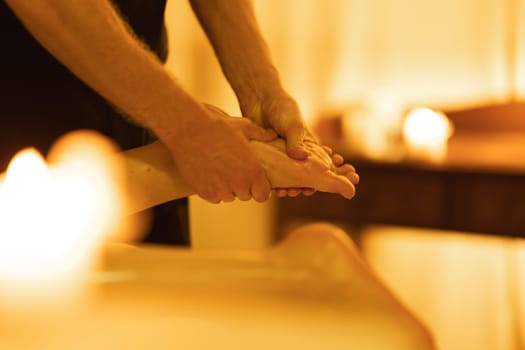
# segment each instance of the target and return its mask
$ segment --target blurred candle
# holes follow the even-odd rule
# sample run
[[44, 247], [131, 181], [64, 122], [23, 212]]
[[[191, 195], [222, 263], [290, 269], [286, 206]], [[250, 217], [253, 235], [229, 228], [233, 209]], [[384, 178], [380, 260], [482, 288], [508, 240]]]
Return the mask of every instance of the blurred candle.
[[399, 96], [390, 90], [384, 88], [377, 91], [366, 99], [363, 103], [350, 106], [343, 117], [342, 122], [344, 141], [348, 147], [350, 152], [375, 160], [387, 160], [394, 161], [400, 159], [400, 147], [401, 119], [403, 115], [404, 104]]
[[53, 165], [49, 168], [42, 156], [34, 149], [25, 149], [18, 153], [11, 162], [0, 186], [0, 302], [12, 305], [14, 300], [21, 304], [41, 301], [46, 302], [71, 299], [80, 288], [94, 264], [104, 238], [112, 229], [121, 209], [114, 177], [110, 172], [107, 154], [116, 152], [108, 142], [91, 132], [64, 138], [52, 151]]
[[409, 157], [422, 160], [437, 161], [443, 160], [446, 155], [447, 149], [447, 142], [452, 133], [453, 128], [451, 123], [445, 114], [428, 108], [418, 108], [410, 111], [405, 119], [403, 127], [403, 134]]

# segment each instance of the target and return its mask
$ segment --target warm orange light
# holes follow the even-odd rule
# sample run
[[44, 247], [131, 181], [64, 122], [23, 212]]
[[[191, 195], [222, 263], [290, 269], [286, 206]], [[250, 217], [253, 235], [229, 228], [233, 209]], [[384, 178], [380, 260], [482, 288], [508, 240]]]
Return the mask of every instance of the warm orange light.
[[404, 122], [403, 129], [403, 134], [411, 156], [432, 160], [441, 160], [446, 154], [447, 145], [448, 139], [451, 135], [453, 130], [451, 123], [443, 113], [427, 108], [418, 108], [410, 111]]
[[[114, 149], [104, 139], [89, 132], [79, 136], [68, 136], [56, 146], [52, 152], [53, 164], [49, 168], [40, 154], [35, 149], [27, 149], [18, 153], [11, 162], [5, 175], [5, 180], [0, 185], [0, 282], [3, 292], [13, 291], [17, 293], [34, 294], [42, 293], [42, 288], [49, 292], [63, 294], [74, 289], [77, 284], [86, 278], [86, 273], [92, 266], [102, 240], [114, 229], [114, 225], [122, 213], [121, 199], [116, 181], [118, 177], [112, 170], [109, 153], [114, 153]], [[28, 285], [39, 286], [36, 290], [27, 287]]]
[[371, 226], [364, 230], [362, 245], [365, 258], [397, 295], [413, 310], [421, 317], [434, 334], [438, 349], [475, 349], [484, 350], [507, 349], [522, 349], [514, 341], [522, 326], [515, 320], [522, 319], [524, 310], [519, 310], [523, 293], [523, 273], [525, 266], [525, 259], [519, 266], [519, 253], [525, 258], [525, 250], [519, 251], [516, 247], [516, 240], [487, 235], [478, 235], [470, 233], [403, 227]]

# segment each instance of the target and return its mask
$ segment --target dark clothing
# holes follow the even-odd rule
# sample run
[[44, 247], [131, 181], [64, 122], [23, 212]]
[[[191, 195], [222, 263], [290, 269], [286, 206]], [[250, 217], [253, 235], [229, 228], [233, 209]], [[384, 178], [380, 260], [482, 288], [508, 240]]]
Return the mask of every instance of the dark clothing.
[[[85, 128], [96, 130], [114, 139], [122, 149], [127, 149], [145, 144], [149, 137], [147, 131], [130, 123], [115, 111], [109, 103], [81, 81], [42, 47], [25, 28], [3, 0], [0, 6], [0, 169], [5, 169], [9, 160], [15, 152], [26, 146], [34, 146], [45, 154], [53, 142], [60, 136], [69, 131]], [[135, 33], [163, 62], [167, 56], [167, 40], [164, 22], [164, 13], [166, 0], [121, 0], [114, 2], [119, 11]], [[155, 210], [155, 222], [147, 240], [153, 239], [157, 242], [187, 244], [189, 240], [187, 213], [187, 200], [184, 199]]]

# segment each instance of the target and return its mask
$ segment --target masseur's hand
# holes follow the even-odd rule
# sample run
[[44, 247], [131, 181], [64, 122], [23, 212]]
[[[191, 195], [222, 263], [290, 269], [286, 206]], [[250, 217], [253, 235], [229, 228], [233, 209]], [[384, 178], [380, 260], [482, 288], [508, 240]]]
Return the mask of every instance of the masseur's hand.
[[267, 143], [252, 141], [249, 143], [261, 162], [268, 178], [273, 187], [286, 188], [296, 187], [298, 186], [312, 188], [325, 192], [336, 193], [340, 194], [346, 198], [351, 199], [355, 193], [355, 186], [359, 181], [359, 177], [354, 168], [348, 164], [342, 164], [335, 166], [331, 158], [321, 146], [311, 143], [306, 144], [309, 154], [307, 160], [300, 161], [290, 158], [285, 152], [285, 144], [283, 139], [277, 139]]
[[[312, 150], [317, 150], [317, 152], [313, 152], [315, 154], [321, 154], [327, 163], [331, 162], [331, 166], [333, 167], [335, 171], [339, 171], [341, 167], [341, 169], [347, 169], [351, 168], [355, 173], [355, 169], [353, 166], [344, 163], [344, 158], [339, 154], [334, 152], [330, 147], [326, 146], [321, 146], [318, 142], [309, 132], [305, 138], [304, 145], [309, 155], [309, 160], [311, 155], [312, 155]], [[274, 188], [276, 195], [281, 198], [286, 197], [295, 197], [301, 194], [308, 196], [312, 195], [317, 191], [313, 188]], [[324, 152], [320, 152], [321, 149]]]
[[[244, 103], [240, 101], [241, 110], [244, 116], [250, 119], [259, 125], [272, 128], [286, 141], [286, 153], [292, 158], [296, 160], [305, 160], [309, 155], [313, 146], [320, 146], [315, 149], [323, 149], [330, 158], [336, 167], [345, 162], [342, 156], [334, 153], [329, 147], [321, 146], [313, 135], [306, 126], [302, 118], [300, 110], [295, 100], [284, 91], [279, 88], [268, 94], [263, 98], [257, 102], [251, 101]], [[302, 193], [308, 196], [314, 194], [315, 190], [311, 188], [276, 188], [276, 196], [283, 197], [287, 196], [294, 197]]]
[[252, 198], [259, 202], [265, 201], [270, 197], [271, 187], [262, 167], [249, 146], [249, 140], [256, 140], [267, 142], [275, 139], [276, 135], [273, 131], [264, 129], [246, 120], [231, 117], [227, 119], [214, 108], [206, 105], [199, 105], [199, 110], [192, 112], [194, 118], [188, 119], [192, 121], [182, 129], [176, 129], [171, 132], [165, 131], [159, 137], [171, 153], [177, 168], [183, 177], [197, 194], [204, 199], [213, 203], [233, 201], [236, 197], [244, 201]]
[[308, 154], [304, 144], [305, 138], [308, 133], [303, 120], [298, 106], [295, 100], [283, 91], [278, 91], [267, 96], [256, 102], [246, 103], [240, 100], [240, 105], [243, 116], [264, 127], [269, 127], [275, 130], [286, 142], [286, 151], [289, 156], [297, 160], [303, 160], [307, 158]]

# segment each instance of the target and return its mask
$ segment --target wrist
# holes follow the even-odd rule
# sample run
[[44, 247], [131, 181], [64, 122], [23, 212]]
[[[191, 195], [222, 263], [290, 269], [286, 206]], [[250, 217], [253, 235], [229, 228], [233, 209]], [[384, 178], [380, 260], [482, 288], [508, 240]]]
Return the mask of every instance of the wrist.
[[284, 89], [276, 72], [271, 74], [260, 73], [258, 76], [254, 75], [249, 76], [253, 79], [246, 79], [244, 84], [239, 84], [239, 87], [233, 87], [243, 116], [258, 122], [258, 120], [265, 104], [277, 99], [281, 96], [288, 95]]

